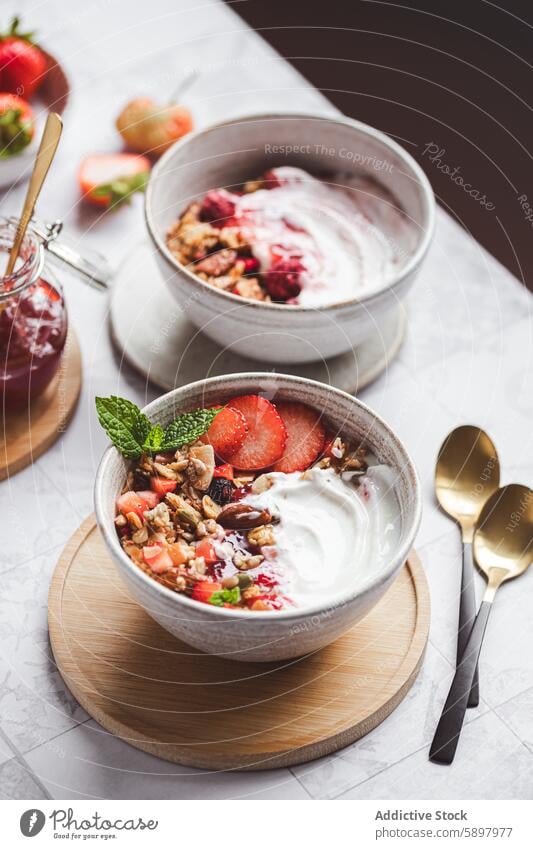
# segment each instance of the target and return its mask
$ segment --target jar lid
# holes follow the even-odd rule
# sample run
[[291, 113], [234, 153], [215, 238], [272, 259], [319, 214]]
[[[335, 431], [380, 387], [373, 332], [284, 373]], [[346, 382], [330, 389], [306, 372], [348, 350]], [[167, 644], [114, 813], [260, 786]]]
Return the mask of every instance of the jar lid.
[[32, 220], [30, 225], [41, 241], [50, 258], [58, 263], [70, 267], [84, 282], [100, 290], [108, 290], [112, 274], [112, 270], [107, 259], [101, 254], [93, 249], [84, 247], [83, 254], [80, 253], [73, 240], [62, 234], [63, 224], [60, 219], [50, 224]]

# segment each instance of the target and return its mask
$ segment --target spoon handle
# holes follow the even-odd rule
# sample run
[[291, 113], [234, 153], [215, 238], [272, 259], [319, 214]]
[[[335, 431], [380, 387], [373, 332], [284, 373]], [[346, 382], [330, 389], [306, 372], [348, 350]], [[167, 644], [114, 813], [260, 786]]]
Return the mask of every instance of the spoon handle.
[[35, 205], [55, 154], [62, 131], [62, 121], [58, 114], [52, 112], [48, 115], [30, 179], [22, 212], [18, 224], [8, 261], [5, 276], [10, 276], [13, 272], [28, 224], [33, 214]]
[[[476, 606], [474, 576], [474, 567], [471, 543], [463, 542], [463, 557], [460, 601], [456, 664], [460, 665], [476, 615]], [[479, 703], [479, 675], [476, 667], [468, 701], [468, 707], [477, 707]]]
[[464, 653], [455, 673], [430, 749], [429, 758], [435, 762], [448, 765], [453, 762], [466, 711], [473, 680], [477, 665], [485, 631], [492, 606], [492, 602], [483, 601], [481, 605], [466, 645]]

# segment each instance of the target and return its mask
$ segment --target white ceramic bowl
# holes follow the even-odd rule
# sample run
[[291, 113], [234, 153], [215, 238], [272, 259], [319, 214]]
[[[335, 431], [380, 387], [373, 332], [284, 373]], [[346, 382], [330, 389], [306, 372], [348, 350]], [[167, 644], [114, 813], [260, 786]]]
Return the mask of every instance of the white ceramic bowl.
[[291, 658], [315, 651], [332, 642], [366, 614], [385, 592], [401, 568], [414, 541], [421, 517], [421, 498], [417, 474], [403, 444], [377, 415], [352, 396], [323, 384], [298, 377], [265, 373], [243, 373], [204, 380], [173, 390], [147, 406], [144, 411], [152, 421], [165, 425], [177, 412], [221, 402], [240, 394], [259, 393], [272, 400], [288, 398], [306, 403], [326, 413], [326, 420], [349, 439], [364, 441], [379, 460], [392, 466], [395, 478], [394, 489], [399, 504], [401, 527], [399, 545], [389, 561], [379, 567], [369, 562], [356, 590], [351, 583], [334, 604], [317, 604], [309, 608], [274, 612], [255, 612], [225, 609], [197, 602], [164, 587], [142, 572], [123, 552], [114, 527], [115, 500], [125, 484], [126, 464], [116, 449], [111, 446], [105, 453], [97, 473], [95, 488], [95, 505], [97, 520], [109, 551], [131, 594], [152, 617], [175, 636], [203, 651], [239, 660], [268, 661]]
[[[145, 211], [148, 230], [156, 249], [156, 255], [166, 283], [190, 320], [216, 342], [246, 356], [274, 363], [311, 362], [343, 353], [357, 346], [378, 329], [384, 317], [397, 307], [413, 282], [430, 243], [433, 231], [435, 203], [431, 187], [421, 168], [403, 148], [381, 132], [352, 119], [297, 114], [252, 115], [217, 125], [187, 136], [172, 147], [155, 166], [146, 192]], [[396, 279], [382, 288], [360, 298], [315, 308], [252, 301], [216, 288], [198, 278], [175, 259], [165, 244], [165, 233], [189, 203], [214, 188], [236, 186], [280, 163], [302, 167], [312, 174], [343, 174], [347, 183], [356, 175], [368, 175], [381, 183], [398, 199], [416, 231], [416, 246], [408, 254]], [[284, 155], [267, 151], [285, 149], [298, 146], [304, 151]]]

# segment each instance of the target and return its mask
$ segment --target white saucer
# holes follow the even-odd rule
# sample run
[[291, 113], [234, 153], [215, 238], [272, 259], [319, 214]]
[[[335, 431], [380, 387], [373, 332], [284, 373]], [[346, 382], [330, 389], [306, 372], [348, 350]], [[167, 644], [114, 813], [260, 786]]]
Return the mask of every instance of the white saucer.
[[232, 352], [231, 348], [222, 348], [199, 331], [189, 322], [165, 285], [153, 255], [151, 246], [146, 242], [136, 247], [123, 263], [117, 273], [113, 285], [110, 308], [111, 329], [113, 341], [129, 364], [159, 387], [166, 390], [207, 377], [245, 371], [263, 371], [288, 372], [323, 382], [354, 394], [375, 379], [385, 370], [400, 348], [405, 333], [406, 323], [405, 308], [401, 306], [377, 328], [373, 338], [353, 350], [326, 361], [284, 366], [253, 360]]

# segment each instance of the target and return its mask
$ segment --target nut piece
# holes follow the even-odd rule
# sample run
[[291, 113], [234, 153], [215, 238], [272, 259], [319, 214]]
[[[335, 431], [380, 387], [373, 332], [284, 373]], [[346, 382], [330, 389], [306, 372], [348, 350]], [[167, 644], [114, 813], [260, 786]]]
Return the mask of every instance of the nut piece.
[[147, 528], [143, 526], [132, 534], [132, 541], [136, 544], [143, 545], [148, 539], [148, 532]]
[[222, 586], [227, 589], [232, 589], [239, 586], [239, 578], [236, 574], [231, 576], [227, 577], [222, 580]]
[[153, 467], [154, 471], [156, 471], [159, 476], [169, 480], [178, 480], [179, 474], [173, 470], [167, 465], [153, 461]]
[[126, 518], [131, 527], [137, 529], [141, 529], [143, 526], [142, 520], [140, 518], [135, 512], [130, 512], [126, 514]]
[[233, 562], [237, 569], [244, 571], [248, 571], [257, 567], [264, 561], [264, 557], [261, 555], [249, 556], [239, 551], [234, 554], [233, 558]]
[[168, 493], [166, 497], [167, 502], [176, 512], [176, 520], [181, 526], [195, 529], [198, 524], [201, 520], [201, 514], [196, 510], [182, 497], [173, 493]]
[[228, 529], [239, 529], [244, 530], [258, 527], [269, 523], [272, 517], [268, 510], [260, 510], [249, 505], [236, 502], [228, 505], [222, 509], [217, 518], [218, 523]]
[[260, 526], [249, 531], [247, 535], [248, 540], [251, 545], [257, 547], [270, 546], [275, 544], [275, 539], [272, 525], [269, 524]]
[[272, 480], [268, 474], [262, 474], [254, 480], [251, 487], [251, 491], [255, 494], [259, 494], [269, 489], [272, 485]]
[[199, 445], [192, 447], [189, 451], [190, 462], [187, 471], [188, 476], [191, 483], [196, 489], [203, 491], [207, 490], [211, 483], [215, 466], [214, 451], [212, 445]]

